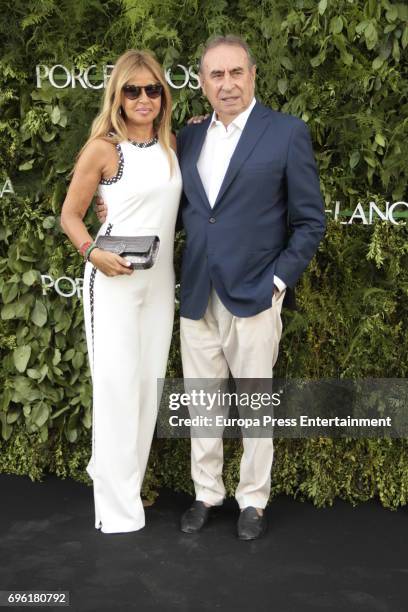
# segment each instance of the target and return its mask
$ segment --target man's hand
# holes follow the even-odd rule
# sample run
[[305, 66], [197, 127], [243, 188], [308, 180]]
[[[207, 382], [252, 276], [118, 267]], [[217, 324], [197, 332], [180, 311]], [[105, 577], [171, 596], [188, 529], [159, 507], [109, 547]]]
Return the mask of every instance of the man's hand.
[[203, 115], [195, 116], [191, 117], [187, 122], [187, 124], [198, 124], [202, 122], [208, 118], [209, 116], [209, 114], [205, 114], [207, 115]]
[[90, 254], [89, 261], [99, 270], [108, 277], [112, 277], [118, 275], [128, 275], [132, 274], [134, 270], [130, 266], [130, 262], [116, 254], [99, 248], [94, 248]]
[[101, 224], [102, 224], [106, 221], [108, 209], [104, 202], [104, 201], [100, 196], [96, 196], [95, 210], [97, 217]]

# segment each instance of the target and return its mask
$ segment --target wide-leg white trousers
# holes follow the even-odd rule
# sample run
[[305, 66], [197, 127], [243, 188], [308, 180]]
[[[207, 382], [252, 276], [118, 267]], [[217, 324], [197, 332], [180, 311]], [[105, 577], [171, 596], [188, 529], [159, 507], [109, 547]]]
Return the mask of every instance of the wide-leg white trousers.
[[134, 271], [132, 275], [107, 277], [88, 263], [85, 270], [83, 294], [86, 332], [93, 385], [93, 431], [92, 454], [87, 470], [93, 480], [95, 508], [95, 526], [105, 533], [128, 532], [141, 529], [145, 524], [144, 510], [140, 494], [149, 454], [157, 416], [159, 396], [157, 379], [164, 378], [171, 338], [174, 312], [174, 272], [158, 265], [149, 270]]

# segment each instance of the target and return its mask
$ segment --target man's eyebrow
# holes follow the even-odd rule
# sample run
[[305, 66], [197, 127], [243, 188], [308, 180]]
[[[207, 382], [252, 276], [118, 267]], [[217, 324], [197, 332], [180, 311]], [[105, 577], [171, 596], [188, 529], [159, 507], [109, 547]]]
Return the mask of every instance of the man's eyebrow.
[[[210, 76], [216, 76], [225, 74], [225, 70], [219, 69], [214, 69], [210, 72]], [[239, 66], [237, 66], [228, 71], [229, 72], [231, 73], [236, 72], [241, 72], [243, 71], [243, 67]]]
[[223, 70], [219, 69], [215, 69], [210, 72], [210, 76], [214, 76], [223, 74], [226, 72]]

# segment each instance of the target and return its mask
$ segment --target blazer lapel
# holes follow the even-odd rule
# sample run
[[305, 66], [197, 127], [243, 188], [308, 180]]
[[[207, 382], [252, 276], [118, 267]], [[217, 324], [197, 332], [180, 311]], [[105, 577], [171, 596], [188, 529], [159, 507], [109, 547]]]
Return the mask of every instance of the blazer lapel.
[[254, 107], [248, 118], [241, 136], [234, 152], [232, 156], [214, 206], [213, 209], [218, 205], [229, 186], [237, 175], [242, 165], [253, 149], [266, 128], [268, 115], [267, 109], [257, 102]]
[[188, 166], [191, 177], [194, 183], [194, 186], [206, 207], [211, 208], [203, 185], [197, 168], [197, 164], [204, 142], [211, 119], [211, 116], [195, 127], [197, 133], [193, 147], [190, 156]]

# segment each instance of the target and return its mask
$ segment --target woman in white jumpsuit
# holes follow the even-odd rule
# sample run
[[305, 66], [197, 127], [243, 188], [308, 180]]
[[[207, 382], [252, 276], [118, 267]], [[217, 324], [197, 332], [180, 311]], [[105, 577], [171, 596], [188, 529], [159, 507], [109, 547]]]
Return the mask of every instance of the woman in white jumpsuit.
[[[106, 533], [129, 532], [141, 529], [145, 523], [144, 511], [140, 493], [150, 450], [160, 397], [158, 379], [164, 378], [172, 332], [174, 309], [174, 284], [173, 251], [174, 232], [182, 185], [176, 155], [170, 145], [173, 139], [170, 133], [171, 98], [162, 70], [149, 52], [129, 51], [119, 58], [107, 87], [102, 111], [94, 123], [90, 138], [80, 153], [61, 216], [62, 226], [74, 244], [87, 259], [84, 280], [84, 308], [86, 333], [93, 386], [93, 428], [92, 455], [87, 470], [94, 482], [95, 527]], [[161, 241], [153, 268], [133, 271], [126, 260], [118, 255], [96, 248], [82, 221], [96, 188], [108, 207], [108, 216], [97, 235], [139, 236], [156, 235]]]

